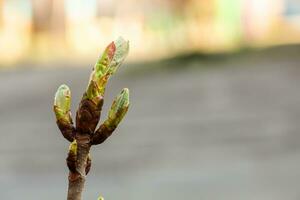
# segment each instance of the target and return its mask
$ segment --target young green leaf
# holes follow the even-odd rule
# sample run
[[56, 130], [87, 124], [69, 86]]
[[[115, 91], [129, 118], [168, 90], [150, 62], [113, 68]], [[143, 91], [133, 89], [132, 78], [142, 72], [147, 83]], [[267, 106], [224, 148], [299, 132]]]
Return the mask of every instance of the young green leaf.
[[87, 89], [86, 95], [88, 99], [94, 99], [94, 98], [99, 96], [99, 95], [103, 96], [105, 91], [106, 84], [111, 75], [115, 73], [118, 68], [122, 63], [126, 57], [128, 53], [129, 49], [129, 42], [120, 37], [115, 41], [114, 41], [107, 46], [104, 52], [101, 57], [96, 63], [90, 76], [90, 80]]

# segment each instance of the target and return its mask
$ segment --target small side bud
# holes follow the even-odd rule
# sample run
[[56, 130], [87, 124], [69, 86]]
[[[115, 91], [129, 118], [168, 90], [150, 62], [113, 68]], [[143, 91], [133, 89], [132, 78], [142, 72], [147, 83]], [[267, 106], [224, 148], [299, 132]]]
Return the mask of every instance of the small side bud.
[[68, 167], [71, 172], [75, 173], [76, 172], [76, 168], [77, 152], [77, 143], [75, 139], [69, 146], [69, 150], [68, 155], [66, 160], [67, 164]]
[[115, 99], [113, 103], [109, 112], [108, 117], [102, 125], [100, 126], [92, 137], [91, 142], [92, 145], [97, 145], [103, 143], [113, 132], [124, 117], [128, 110], [129, 106], [129, 90], [125, 87], [121, 92]]
[[126, 88], [124, 88], [121, 92], [115, 99], [111, 107], [108, 115], [108, 119], [104, 122], [108, 127], [112, 128], [117, 126], [123, 118], [127, 112], [129, 107], [129, 90]]
[[64, 137], [69, 141], [72, 142], [74, 133], [74, 128], [71, 116], [70, 108], [71, 104], [71, 92], [68, 86], [66, 85], [61, 85], [58, 89], [55, 95], [54, 102], [54, 107], [53, 107], [55, 115], [57, 120], [57, 124]]
[[58, 89], [55, 95], [54, 102], [54, 110], [57, 120], [62, 119], [66, 120], [64, 121], [69, 121], [70, 119], [69, 113], [70, 109], [71, 101], [71, 92], [68, 86], [63, 84]]
[[76, 156], [77, 154], [77, 142], [75, 139], [69, 146], [69, 153]]

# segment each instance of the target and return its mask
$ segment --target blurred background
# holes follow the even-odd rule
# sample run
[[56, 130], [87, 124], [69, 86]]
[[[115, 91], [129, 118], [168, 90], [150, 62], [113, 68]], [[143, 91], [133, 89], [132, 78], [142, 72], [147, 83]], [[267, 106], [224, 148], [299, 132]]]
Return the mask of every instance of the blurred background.
[[84, 199], [96, 199], [101, 193], [106, 199], [157, 200], [173, 199], [208, 200], [298, 200], [300, 196], [299, 188], [300, 180], [300, 95], [299, 90], [300, 78], [300, 1], [295, 0], [86, 0], [0, 0], [0, 198], [9, 200], [66, 199], [68, 169], [65, 164], [68, 142], [64, 140], [56, 126], [52, 107], [54, 94], [59, 84], [66, 83], [72, 90], [72, 110], [74, 114], [87, 83], [92, 67], [108, 43], [121, 35], [130, 41], [130, 53], [128, 59], [110, 81], [107, 90], [103, 114], [103, 119], [113, 99], [124, 86], [131, 89], [131, 107], [125, 120], [107, 142], [92, 149], [92, 168], [86, 183]]

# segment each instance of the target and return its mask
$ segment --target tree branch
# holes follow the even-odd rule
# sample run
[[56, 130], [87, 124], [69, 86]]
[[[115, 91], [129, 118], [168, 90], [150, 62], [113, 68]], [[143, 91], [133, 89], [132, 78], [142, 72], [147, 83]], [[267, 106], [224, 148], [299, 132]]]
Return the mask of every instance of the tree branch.
[[54, 102], [54, 111], [59, 129], [64, 137], [71, 142], [68, 155], [66, 160], [69, 171], [69, 178], [68, 193], [67, 200], [81, 200], [82, 192], [84, 188], [85, 179], [91, 167], [91, 159], [89, 153], [92, 144], [96, 145], [102, 143], [110, 136], [127, 112], [129, 105], [129, 91], [126, 87], [121, 91], [120, 95], [115, 99], [109, 112], [108, 117], [96, 132], [94, 132], [100, 119], [100, 116], [103, 103], [103, 97], [108, 78], [114, 73], [124, 60], [128, 53], [129, 47], [129, 43], [121, 38], [109, 44], [102, 56], [96, 63], [91, 74], [89, 83], [80, 103], [76, 115], [76, 129], [73, 125], [70, 109], [71, 103], [71, 90], [64, 84], [59, 87], [55, 95]]
[[[90, 147], [90, 142], [89, 135], [85, 134], [76, 134], [76, 148], [75, 153], [72, 153], [69, 152], [67, 160], [67, 162], [69, 169], [70, 170], [68, 179], [69, 181], [68, 191], [68, 195], [67, 199], [70, 200], [81, 200], [82, 192], [84, 187], [85, 179], [86, 175], [89, 170], [90, 166], [90, 161], [88, 162], [89, 153]], [[74, 158], [74, 154], [76, 155], [76, 160]], [[76, 162], [74, 166], [74, 161], [76, 161]], [[75, 166], [75, 171], [74, 169]]]

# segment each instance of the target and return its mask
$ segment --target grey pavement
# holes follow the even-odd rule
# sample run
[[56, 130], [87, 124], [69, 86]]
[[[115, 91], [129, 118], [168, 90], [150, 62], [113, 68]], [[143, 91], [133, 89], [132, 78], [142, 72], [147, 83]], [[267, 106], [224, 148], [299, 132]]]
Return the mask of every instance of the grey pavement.
[[[178, 62], [162, 62], [163, 67], [153, 65], [154, 71], [148, 66], [126, 64], [109, 82], [103, 115], [105, 116], [114, 96], [125, 86], [131, 90], [131, 105], [128, 115], [114, 134], [103, 144], [92, 149], [92, 168], [88, 178], [83, 199], [96, 200], [100, 193], [107, 200], [171, 200], [300, 200], [300, 65], [299, 48], [284, 48], [279, 50], [252, 52], [234, 56], [222, 57], [203, 61], [201, 57], [188, 59]], [[59, 84], [66, 83], [71, 87], [73, 100], [72, 109], [74, 114], [81, 96], [86, 86], [91, 68], [86, 64], [76, 64], [76, 68], [71, 68], [72, 63], [60, 67], [36, 66], [0, 71], [0, 200], [41, 200], [66, 199], [67, 181], [67, 169], [65, 163], [68, 144], [61, 136], [55, 124], [52, 110], [53, 96]]]

